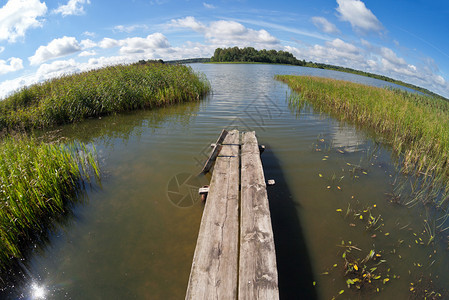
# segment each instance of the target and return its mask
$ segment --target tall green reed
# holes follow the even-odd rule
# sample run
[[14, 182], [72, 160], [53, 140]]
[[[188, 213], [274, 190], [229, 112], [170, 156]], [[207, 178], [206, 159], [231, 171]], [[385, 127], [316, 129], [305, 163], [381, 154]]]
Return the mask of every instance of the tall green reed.
[[388, 143], [396, 153], [401, 154], [401, 172], [408, 174], [420, 176], [419, 190], [415, 191], [415, 199], [425, 203], [434, 202], [439, 208], [446, 209], [448, 204], [449, 192], [449, 137], [449, 102], [444, 100], [398, 90], [384, 89], [344, 81], [306, 76], [286, 76], [282, 75], [275, 78], [286, 83], [306, 100], [310, 102], [315, 110], [326, 112], [341, 120], [352, 122], [359, 126], [372, 129], [383, 137], [384, 142]]
[[210, 91], [210, 85], [205, 76], [195, 73], [189, 66], [157, 63], [145, 64], [117, 65], [78, 74], [64, 76], [24, 88], [0, 102], [0, 129], [19, 129], [42, 128], [79, 121], [83, 119], [138, 109], [152, 108], [181, 102], [197, 100]]
[[68, 203], [76, 198], [82, 190], [85, 183], [91, 182], [92, 178], [99, 179], [99, 169], [93, 151], [88, 150], [83, 144], [47, 144], [38, 142], [35, 138], [24, 136], [6, 137], [0, 143], [0, 274], [8, 269], [14, 262], [23, 257], [28, 241], [37, 237], [46, 230], [53, 218], [65, 213]]

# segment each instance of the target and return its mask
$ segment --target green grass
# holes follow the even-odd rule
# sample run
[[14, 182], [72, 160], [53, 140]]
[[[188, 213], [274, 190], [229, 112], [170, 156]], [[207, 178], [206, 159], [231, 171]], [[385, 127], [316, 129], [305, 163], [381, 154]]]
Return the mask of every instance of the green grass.
[[75, 144], [63, 145], [39, 143], [36, 139], [24, 136], [4, 138], [0, 143], [0, 274], [8, 269], [14, 262], [23, 257], [30, 240], [33, 240], [47, 230], [48, 225], [55, 218], [65, 213], [68, 201], [75, 199], [82, 190], [85, 184], [91, 180], [90, 174], [99, 179], [99, 169], [92, 152], [87, 150], [84, 146]]
[[[286, 76], [282, 75], [275, 78], [288, 84], [293, 90], [297, 92], [317, 110], [329, 113], [341, 120], [346, 120], [364, 128], [370, 128], [383, 137], [384, 141], [391, 145], [394, 151], [401, 155], [402, 172], [410, 174], [418, 175], [423, 178], [421, 185], [439, 197], [432, 199], [440, 207], [447, 206], [449, 191], [449, 102], [441, 99], [395, 90], [384, 89], [348, 82], [322, 78], [303, 76]], [[444, 190], [443, 197], [437, 190]]]
[[149, 109], [180, 102], [197, 100], [211, 89], [206, 77], [197, 74], [188, 66], [157, 63], [149, 63], [147, 64], [117, 65], [78, 74], [64, 76], [24, 88], [0, 102], [0, 130], [5, 129], [12, 130], [38, 128], [47, 128], [52, 126], [76, 122], [86, 118], [99, 116], [139, 109]]

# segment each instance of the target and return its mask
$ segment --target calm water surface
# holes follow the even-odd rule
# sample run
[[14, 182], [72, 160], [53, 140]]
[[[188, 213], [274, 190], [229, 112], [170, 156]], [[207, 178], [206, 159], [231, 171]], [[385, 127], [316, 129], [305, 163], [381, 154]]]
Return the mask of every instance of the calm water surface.
[[[201, 102], [104, 118], [64, 127], [58, 135], [87, 143], [96, 147], [103, 171], [102, 188], [96, 186], [90, 190], [84, 203], [75, 206], [72, 214], [55, 232], [43, 248], [37, 247], [30, 259], [23, 263], [27, 269], [26, 283], [8, 290], [10, 298], [31, 298], [41, 293], [47, 299], [183, 299], [186, 289], [203, 207], [196, 195], [198, 186], [208, 182], [211, 177], [194, 177], [214, 141], [223, 128], [236, 128], [243, 131], [255, 130], [260, 143], [268, 146], [262, 157], [267, 179], [276, 179], [276, 185], [268, 188], [276, 246], [281, 296], [285, 299], [330, 299], [344, 289], [341, 299], [409, 299], [410, 284], [423, 276], [426, 285], [438, 290], [448, 281], [449, 267], [447, 242], [441, 237], [436, 244], [426, 246], [428, 238], [423, 232], [426, 212], [418, 208], [409, 209], [389, 202], [397, 173], [392, 163], [389, 150], [375, 143], [368, 133], [338, 122], [307, 107], [300, 110], [289, 106], [287, 99], [290, 91], [286, 85], [273, 80], [274, 74], [301, 74], [325, 76], [379, 86], [393, 86], [388, 83], [364, 77], [332, 71], [275, 65], [234, 65], [194, 64], [193, 68], [206, 74], [212, 85], [213, 94]], [[389, 281], [361, 294], [346, 288], [341, 242], [350, 243], [362, 251], [353, 250], [354, 254], [364, 258], [372, 248], [385, 259], [382, 277], [389, 276]], [[373, 216], [381, 215], [383, 226], [374, 232], [365, 230], [364, 220], [353, 214], [344, 218], [347, 207], [360, 212], [370, 207]]]

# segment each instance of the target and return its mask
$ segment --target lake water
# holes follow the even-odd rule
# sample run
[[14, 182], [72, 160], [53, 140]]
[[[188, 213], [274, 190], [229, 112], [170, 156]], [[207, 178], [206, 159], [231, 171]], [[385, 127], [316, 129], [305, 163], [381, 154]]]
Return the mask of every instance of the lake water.
[[[280, 291], [282, 299], [330, 299], [334, 296], [344, 299], [408, 299], [412, 289], [440, 290], [449, 280], [449, 264], [448, 241], [442, 233], [434, 243], [427, 246], [428, 237], [424, 230], [427, 210], [417, 207], [409, 208], [389, 202], [398, 178], [389, 149], [374, 141], [372, 133], [359, 130], [349, 124], [343, 124], [306, 106], [300, 110], [288, 104], [289, 87], [273, 79], [275, 74], [303, 74], [329, 77], [378, 86], [395, 86], [375, 79], [332, 71], [279, 65], [193, 64], [192, 68], [206, 74], [212, 85], [213, 93], [202, 101], [149, 111], [142, 111], [92, 120], [64, 127], [56, 136], [84, 142], [96, 148], [103, 173], [101, 188], [94, 184], [83, 203], [75, 205], [71, 214], [54, 231], [45, 245], [36, 247], [29, 259], [24, 262], [25, 273], [24, 282], [8, 289], [2, 296], [12, 298], [30, 298], [41, 295], [46, 299], [183, 299], [185, 294], [203, 207], [197, 195], [197, 187], [208, 182], [211, 176], [195, 177], [210, 150], [210, 143], [214, 142], [223, 128], [255, 131], [259, 140], [267, 149], [262, 156], [266, 179], [276, 179], [276, 185], [268, 188], [277, 255]], [[378, 272], [381, 276], [373, 285], [365, 287], [361, 293], [347, 287], [342, 255], [346, 249], [352, 249], [348, 256], [365, 257], [372, 250], [380, 254]], [[380, 216], [377, 230], [366, 230], [366, 213], [368, 209], [374, 217]], [[345, 217], [348, 206], [351, 212]]]

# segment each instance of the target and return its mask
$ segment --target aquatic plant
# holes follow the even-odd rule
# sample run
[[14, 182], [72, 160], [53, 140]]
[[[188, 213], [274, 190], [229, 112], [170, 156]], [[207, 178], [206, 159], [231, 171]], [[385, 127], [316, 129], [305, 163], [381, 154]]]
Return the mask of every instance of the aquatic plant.
[[39, 142], [34, 138], [22, 136], [4, 138], [0, 143], [0, 273], [8, 269], [14, 262], [23, 257], [26, 246], [29, 240], [41, 236], [46, 230], [52, 219], [66, 212], [68, 202], [76, 198], [86, 183], [91, 182], [91, 175], [99, 179], [99, 168], [94, 156], [94, 151], [87, 150], [83, 144], [48, 144]]
[[0, 102], [0, 129], [19, 129], [42, 128], [63, 124], [76, 122], [86, 118], [95, 117], [138, 109], [148, 109], [180, 102], [197, 100], [210, 91], [210, 85], [204, 75], [196, 74], [190, 67], [183, 65], [172, 65], [160, 63], [138, 64], [128, 65], [116, 65], [77, 74], [67, 75], [23, 88], [7, 98]]
[[430, 201], [440, 208], [445, 209], [449, 201], [449, 172], [447, 168], [449, 164], [449, 102], [444, 100], [398, 90], [385, 89], [332, 79], [303, 76], [280, 75], [275, 78], [286, 83], [312, 105], [315, 110], [328, 113], [340, 120], [352, 122], [358, 126], [374, 130], [384, 142], [390, 145], [396, 153], [401, 155], [401, 171], [405, 174], [421, 176], [420, 189], [416, 190], [416, 199], [426, 204]]

